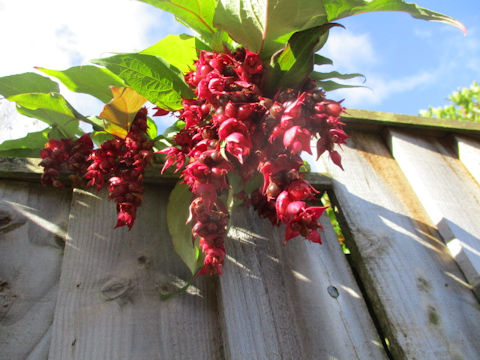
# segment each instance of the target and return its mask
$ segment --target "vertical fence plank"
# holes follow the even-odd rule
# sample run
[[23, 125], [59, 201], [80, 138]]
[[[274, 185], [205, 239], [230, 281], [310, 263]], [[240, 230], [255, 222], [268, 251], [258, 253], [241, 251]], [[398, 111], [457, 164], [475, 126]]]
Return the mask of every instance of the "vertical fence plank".
[[480, 143], [478, 140], [474, 140], [464, 136], [455, 136], [457, 147], [458, 155], [460, 160], [480, 185]]
[[432, 221], [436, 224], [445, 242], [476, 293], [480, 297], [480, 186], [474, 180], [462, 164], [454, 155], [452, 151], [435, 138], [425, 138], [398, 131], [390, 131], [391, 151], [414, 190]]
[[322, 217], [324, 245], [310, 243], [301, 238], [293, 239], [283, 247], [284, 228], [274, 228], [266, 219], [260, 219], [254, 210], [236, 206], [232, 215], [232, 223], [226, 244], [228, 255], [220, 281], [220, 301], [222, 313], [226, 358], [234, 359], [384, 359], [385, 354], [362, 297], [339, 245], [330, 223], [326, 217]]
[[200, 280], [186, 292], [162, 303], [159, 295], [174, 291], [185, 284], [181, 279], [189, 279], [188, 271], [174, 251], [166, 228], [165, 211], [169, 190], [164, 186], [160, 188], [149, 187], [146, 191], [144, 204], [139, 208], [137, 220], [131, 231], [123, 228], [115, 229], [115, 204], [107, 200], [104, 193], [98, 194], [75, 189], [72, 203], [64, 261], [62, 269], [49, 358], [57, 360], [76, 359], [128, 360], [159, 359], [217, 359], [222, 357], [221, 337], [218, 327], [215, 288], [206, 278]]
[[70, 192], [46, 188], [40, 185], [2, 180], [0, 186], [0, 359], [16, 360], [31, 359], [43, 359], [47, 357], [50, 340], [50, 328], [52, 324], [63, 253], [64, 238], [70, 200]]
[[344, 172], [327, 160], [327, 165], [335, 179], [333, 187], [336, 198], [351, 232], [353, 240], [350, 244], [355, 265], [365, 288], [394, 358], [405, 359], [471, 359], [480, 358], [480, 344], [477, 339], [480, 328], [480, 310], [475, 298], [462, 279], [462, 275], [449, 255], [424, 211], [413, 194], [412, 189], [388, 151], [382, 139], [376, 135], [351, 131], [349, 143], [341, 152]]

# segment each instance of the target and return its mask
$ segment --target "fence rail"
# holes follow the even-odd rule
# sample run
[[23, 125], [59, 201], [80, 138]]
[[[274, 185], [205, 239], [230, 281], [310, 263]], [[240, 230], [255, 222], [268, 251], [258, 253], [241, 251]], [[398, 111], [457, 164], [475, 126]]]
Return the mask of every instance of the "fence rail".
[[344, 120], [349, 123], [349, 140], [342, 152], [344, 172], [325, 159], [311, 162], [313, 173], [308, 179], [326, 191], [340, 212], [340, 219], [351, 254], [344, 256], [328, 218], [322, 217], [324, 245], [317, 245], [296, 238], [283, 247], [283, 228], [275, 228], [248, 208], [235, 207], [226, 243], [227, 257], [222, 276], [199, 279], [184, 293], [165, 301], [160, 300], [161, 295], [183, 287], [189, 272], [173, 250], [165, 222], [166, 201], [175, 179], [151, 173], [147, 176], [147, 193], [133, 230], [115, 229], [115, 208], [103, 192], [80, 190], [54, 190], [38, 185], [40, 170], [35, 159], [2, 159], [0, 165], [0, 359], [113, 359], [430, 359], [480, 359], [480, 184], [480, 127], [449, 122], [436, 124], [433, 120], [415, 121], [414, 117], [353, 110]]

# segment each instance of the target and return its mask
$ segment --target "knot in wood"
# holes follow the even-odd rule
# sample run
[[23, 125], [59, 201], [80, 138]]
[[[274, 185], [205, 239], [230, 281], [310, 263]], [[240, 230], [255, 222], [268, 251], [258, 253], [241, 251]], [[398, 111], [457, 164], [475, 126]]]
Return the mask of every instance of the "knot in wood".
[[339, 294], [339, 293], [338, 289], [334, 286], [329, 286], [327, 289], [328, 292], [330, 296], [334, 298], [338, 298]]
[[117, 299], [125, 299], [129, 298], [131, 290], [134, 288], [133, 283], [131, 279], [125, 278], [116, 277], [112, 277], [105, 282], [101, 289], [101, 292], [105, 300], [109, 301]]
[[4, 203], [0, 202], [0, 233], [6, 233], [11, 231], [15, 229], [24, 224], [25, 224], [26, 220], [24, 217], [20, 216], [12, 210], [10, 206]]
[[14, 302], [16, 301], [17, 297], [17, 296], [10, 288], [8, 282], [1, 280], [0, 281], [0, 319], [5, 325], [5, 320], [9, 319], [8, 318], [7, 315]]

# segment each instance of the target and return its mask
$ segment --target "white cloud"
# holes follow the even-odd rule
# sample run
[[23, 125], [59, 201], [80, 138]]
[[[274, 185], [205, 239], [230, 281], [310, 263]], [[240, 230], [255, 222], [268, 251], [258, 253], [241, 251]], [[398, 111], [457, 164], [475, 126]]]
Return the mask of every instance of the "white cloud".
[[355, 35], [346, 30], [340, 30], [338, 31], [332, 31], [327, 42], [321, 51], [321, 55], [325, 56], [333, 60], [333, 64], [336, 69], [346, 69], [346, 71], [356, 72], [361, 68], [370, 67], [378, 62], [378, 59], [371, 42], [369, 34], [361, 34]]
[[332, 92], [330, 96], [333, 98], [345, 98], [344, 106], [355, 108], [367, 108], [381, 103], [382, 101], [395, 95], [407, 92], [417, 88], [423, 85], [427, 85], [437, 77], [436, 72], [421, 72], [419, 73], [399, 78], [386, 78], [376, 74], [367, 74], [367, 84], [368, 88], [357, 88], [343, 89]]
[[338, 90], [331, 92], [329, 96], [336, 99], [345, 99], [344, 105], [353, 108], [367, 108], [372, 107], [393, 96], [407, 92], [432, 82], [438, 75], [438, 71], [423, 71], [413, 74], [400, 77], [391, 74], [387, 75], [380, 74], [377, 70], [382, 64], [381, 51], [376, 51], [368, 33], [360, 34], [353, 34], [346, 30], [341, 30], [332, 32], [324, 48], [322, 49], [321, 54], [328, 57], [333, 60], [333, 66], [335, 70], [342, 72], [358, 72], [363, 73], [366, 77], [366, 83], [364, 84], [357, 80], [338, 82], [367, 86], [365, 87], [351, 88]]
[[[131, 52], [140, 50], [149, 46], [148, 40], [149, 32], [160, 23], [164, 25], [165, 33], [176, 27], [167, 13], [139, 1], [123, 0], [47, 0], [43, 1], [21, 0], [10, 1], [0, 0], [0, 33], [4, 34], [2, 38], [2, 55], [0, 59], [0, 76], [33, 71], [34, 65], [58, 70], [62, 70], [72, 66], [88, 63], [90, 59], [108, 56], [110, 52]], [[3, 100], [0, 106], [1, 121], [0, 126], [1, 133], [0, 140], [22, 136], [28, 131], [34, 131], [45, 126], [30, 118], [26, 118], [13, 111], [14, 106]], [[81, 112], [93, 114], [98, 112], [99, 102], [88, 96], [69, 92], [62, 88], [68, 100]]]
[[2, 56], [0, 60], [0, 74], [3, 75], [32, 70], [33, 66], [41, 66], [58, 69], [64, 68], [86, 62], [90, 59], [107, 55], [107, 52], [118, 52], [139, 50], [149, 45], [146, 40], [148, 31], [155, 21], [163, 21], [154, 17], [158, 12], [149, 11], [152, 7], [143, 3], [126, 0], [85, 0], [81, 1], [67, 0], [54, 0], [42, 1], [20, 0], [10, 1], [0, 0], [0, 33], [10, 35], [2, 37]]

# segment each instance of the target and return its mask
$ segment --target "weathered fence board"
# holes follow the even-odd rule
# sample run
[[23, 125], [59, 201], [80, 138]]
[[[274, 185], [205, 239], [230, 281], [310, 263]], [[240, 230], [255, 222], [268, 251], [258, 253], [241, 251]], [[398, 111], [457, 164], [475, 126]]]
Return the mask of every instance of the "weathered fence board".
[[458, 155], [460, 160], [480, 185], [480, 142], [463, 136], [455, 136], [457, 147]]
[[[308, 180], [329, 192], [343, 214], [351, 261], [347, 263], [327, 217], [322, 218], [324, 245], [313, 244], [301, 239], [293, 239], [284, 247], [284, 229], [274, 227], [250, 208], [236, 207], [232, 213], [232, 225], [226, 241], [227, 255], [223, 276], [198, 278], [186, 292], [163, 302], [159, 298], [182, 287], [191, 275], [173, 250], [166, 226], [165, 212], [171, 185], [178, 177], [160, 177], [156, 167], [144, 175], [148, 189], [133, 230], [115, 229], [115, 204], [107, 200], [105, 192], [51, 189], [38, 185], [41, 170], [38, 159], [0, 159], [0, 345], [0, 359], [54, 360], [235, 359], [480, 359], [480, 307], [467, 278], [479, 295], [480, 233], [480, 148], [478, 140], [465, 136], [479, 136], [480, 125], [416, 118], [409, 116], [352, 110], [344, 120], [354, 127], [372, 132], [349, 130], [351, 137], [342, 154], [345, 172], [334, 166], [327, 156], [316, 162], [311, 158], [313, 171], [329, 171], [333, 177], [309, 173]], [[380, 134], [391, 125], [402, 129], [388, 132], [390, 152]], [[441, 238], [451, 245], [460, 245], [455, 262]], [[422, 128], [422, 138], [410, 134]], [[451, 146], [453, 142], [458, 146], [458, 156]]]
[[227, 242], [227, 258], [224, 273], [220, 278], [220, 306], [222, 310], [226, 358], [234, 359], [382, 359], [386, 356], [359, 290], [328, 219], [324, 216], [321, 221], [325, 229], [323, 245], [310, 243], [301, 238], [293, 239], [283, 247], [284, 228], [274, 228], [267, 219], [260, 220], [255, 210], [237, 207], [234, 212]]
[[115, 204], [105, 199], [105, 194], [78, 190], [74, 190], [64, 261], [62, 269], [49, 358], [55, 360], [78, 359], [126, 360], [169, 359], [217, 359], [222, 357], [221, 336], [218, 323], [215, 290], [208, 278], [201, 279], [185, 293], [164, 302], [160, 301], [160, 295], [176, 290], [185, 284], [178, 276], [188, 280], [187, 269], [173, 250], [166, 226], [165, 211], [169, 190], [166, 186], [155, 188], [150, 186], [146, 192], [148, 196], [139, 211], [135, 227], [130, 231], [124, 228], [115, 229]]
[[465, 285], [461, 274], [417, 200], [412, 194], [412, 189], [388, 151], [382, 139], [376, 135], [350, 131], [351, 138], [342, 153], [344, 172], [328, 161], [327, 166], [334, 177], [333, 190], [354, 241], [350, 243], [354, 263], [384, 334], [388, 341], [393, 358], [406, 359], [480, 359], [480, 344], [478, 336], [480, 329], [480, 309], [470, 289]]
[[46, 188], [38, 184], [31, 184], [19, 182], [1, 181], [0, 187], [0, 359], [11, 360], [38, 359], [46, 359], [50, 342], [50, 328], [52, 323], [63, 252], [65, 229], [67, 224], [70, 199], [70, 192]]
[[442, 237], [476, 293], [480, 298], [480, 186], [474, 180], [459, 160], [454, 156], [454, 152], [435, 138], [422, 137], [398, 131], [390, 131], [391, 151], [431, 219], [437, 227]]

